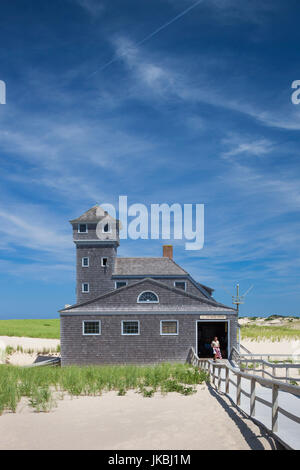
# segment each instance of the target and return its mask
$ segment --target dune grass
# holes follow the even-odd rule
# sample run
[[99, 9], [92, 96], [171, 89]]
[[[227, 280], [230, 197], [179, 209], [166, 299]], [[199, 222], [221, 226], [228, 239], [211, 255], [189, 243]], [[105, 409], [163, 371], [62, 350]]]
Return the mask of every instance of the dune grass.
[[39, 338], [58, 339], [60, 338], [60, 319], [25, 319], [23, 320], [0, 320], [0, 336], [10, 336]]
[[299, 324], [291, 326], [287, 324], [279, 326], [269, 326], [248, 324], [241, 327], [241, 333], [242, 339], [249, 339], [254, 341], [261, 340], [270, 340], [274, 342], [286, 339], [300, 340], [300, 321]]
[[17, 406], [22, 397], [27, 397], [29, 406], [33, 407], [36, 411], [49, 411], [55, 404], [57, 398], [63, 398], [63, 394], [67, 393], [73, 396], [98, 396], [107, 391], [116, 391], [120, 396], [125, 395], [128, 390], [133, 389], [145, 397], [151, 397], [157, 390], [162, 393], [175, 392], [185, 395], [189, 395], [196, 392], [196, 385], [208, 381], [208, 374], [188, 364], [172, 364], [164, 363], [159, 365], [147, 366], [89, 366], [83, 367], [75, 366], [65, 367], [23, 368], [6, 365], [0, 365], [0, 415], [5, 411], [16, 412]]

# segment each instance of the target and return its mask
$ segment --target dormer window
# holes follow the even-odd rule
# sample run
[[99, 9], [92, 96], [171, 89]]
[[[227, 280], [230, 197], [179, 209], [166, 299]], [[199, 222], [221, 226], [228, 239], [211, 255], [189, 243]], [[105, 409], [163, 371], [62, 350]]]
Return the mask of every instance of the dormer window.
[[88, 228], [87, 224], [78, 224], [78, 233], [88, 233]]
[[159, 303], [159, 299], [157, 295], [154, 292], [150, 291], [145, 291], [140, 294], [137, 301], [139, 303]]
[[184, 281], [175, 281], [174, 283], [174, 287], [178, 289], [182, 289], [182, 290], [186, 291], [186, 282]]

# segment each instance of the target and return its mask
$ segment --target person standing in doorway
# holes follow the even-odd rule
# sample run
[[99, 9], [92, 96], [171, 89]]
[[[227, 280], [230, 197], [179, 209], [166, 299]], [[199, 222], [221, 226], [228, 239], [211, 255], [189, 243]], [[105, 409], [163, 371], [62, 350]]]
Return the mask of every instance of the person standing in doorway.
[[218, 337], [214, 337], [214, 339], [211, 344], [211, 346], [213, 350], [214, 357], [214, 361], [216, 361], [216, 359], [222, 359], [222, 357], [220, 349], [220, 344], [218, 340]]

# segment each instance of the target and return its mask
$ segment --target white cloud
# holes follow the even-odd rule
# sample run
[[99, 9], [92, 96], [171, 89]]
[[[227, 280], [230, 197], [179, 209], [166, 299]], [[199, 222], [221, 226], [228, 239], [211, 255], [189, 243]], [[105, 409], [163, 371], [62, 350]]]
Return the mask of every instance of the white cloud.
[[78, 4], [91, 15], [95, 17], [97, 17], [102, 14], [105, 8], [103, 2], [99, 0], [76, 0], [74, 1]]

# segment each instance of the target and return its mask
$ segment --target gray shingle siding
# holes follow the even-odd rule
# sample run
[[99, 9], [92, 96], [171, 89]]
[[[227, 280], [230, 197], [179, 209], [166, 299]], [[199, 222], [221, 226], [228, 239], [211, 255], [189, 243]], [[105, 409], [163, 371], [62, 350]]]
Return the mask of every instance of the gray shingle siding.
[[[61, 350], [63, 366], [75, 364], [85, 365], [92, 364], [116, 364], [129, 363], [136, 364], [157, 363], [167, 361], [185, 362], [190, 346], [196, 347], [196, 323], [199, 318], [198, 314], [146, 314], [128, 314], [120, 312], [120, 314], [104, 315], [100, 313], [96, 315], [87, 315], [61, 316]], [[160, 336], [160, 320], [179, 320], [179, 336]], [[82, 331], [82, 320], [101, 320], [101, 336], [83, 336]], [[136, 336], [121, 336], [121, 320], [140, 320], [140, 334]], [[232, 316], [230, 322], [230, 338], [231, 346], [236, 345], [237, 319]]]

